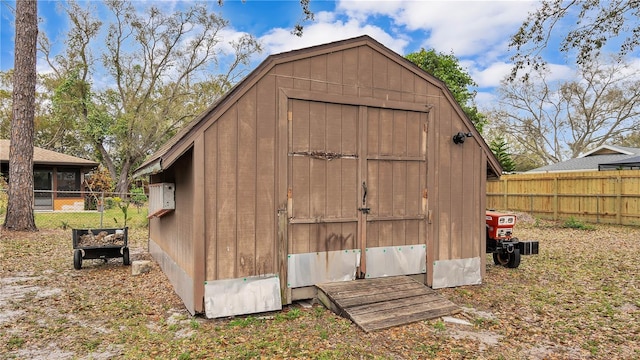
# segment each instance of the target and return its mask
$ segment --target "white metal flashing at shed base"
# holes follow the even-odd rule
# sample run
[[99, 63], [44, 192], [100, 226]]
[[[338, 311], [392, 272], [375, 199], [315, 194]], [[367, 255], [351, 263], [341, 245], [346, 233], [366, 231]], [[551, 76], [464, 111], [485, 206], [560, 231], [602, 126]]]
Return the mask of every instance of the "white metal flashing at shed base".
[[282, 309], [282, 303], [280, 293], [280, 281], [276, 274], [271, 275], [246, 277], [242, 278], [211, 281], [205, 282], [205, 312], [207, 318], [215, 318], [256, 313], [280, 310]]
[[443, 260], [435, 261], [433, 267], [433, 281], [432, 288], [435, 289], [449, 287], [454, 287], [468, 285], [476, 285], [481, 284], [482, 279], [481, 274], [481, 257], [476, 257], [474, 258], [448, 260]]

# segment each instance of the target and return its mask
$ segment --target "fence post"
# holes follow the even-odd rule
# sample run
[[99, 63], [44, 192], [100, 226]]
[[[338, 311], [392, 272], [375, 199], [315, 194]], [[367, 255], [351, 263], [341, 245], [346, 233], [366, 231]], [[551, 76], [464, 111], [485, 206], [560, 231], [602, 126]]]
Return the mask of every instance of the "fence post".
[[104, 198], [104, 189], [101, 194], [101, 205], [99, 206], [100, 214], [100, 228], [103, 228], [103, 223], [104, 205], [105, 207]]
[[507, 179], [505, 178], [502, 183], [503, 185], [503, 205], [502, 209], [506, 210], [507, 208], [508, 210], [508, 192]]
[[556, 221], [558, 220], [558, 178], [557, 174], [554, 178], [554, 186], [553, 205], [553, 220]]
[[530, 201], [530, 209], [529, 213], [533, 216], [534, 216], [534, 195], [532, 194], [529, 195]]
[[600, 210], [599, 206], [600, 200], [600, 196], [598, 195], [596, 195], [596, 223], [600, 224]]
[[616, 198], [617, 204], [616, 209], [616, 220], [617, 224], [621, 225], [622, 223], [622, 208], [623, 210], [622, 201], [622, 180], [620, 175], [616, 175]]

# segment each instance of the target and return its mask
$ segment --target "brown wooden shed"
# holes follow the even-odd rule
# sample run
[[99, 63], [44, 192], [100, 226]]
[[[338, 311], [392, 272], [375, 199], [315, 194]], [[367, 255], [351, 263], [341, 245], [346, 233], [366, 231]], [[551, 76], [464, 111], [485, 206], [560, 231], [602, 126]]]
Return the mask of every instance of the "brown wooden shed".
[[[208, 318], [273, 310], [298, 299], [314, 297], [316, 283], [408, 274], [434, 288], [481, 283], [485, 270], [485, 179], [500, 175], [501, 169], [495, 157], [443, 83], [368, 36], [360, 37], [269, 56], [262, 64], [139, 167], [135, 176], [151, 175], [151, 203], [149, 231], [149, 248], [191, 313], [205, 312]], [[454, 143], [453, 136], [461, 132], [463, 143]], [[162, 207], [161, 196], [169, 206]]]

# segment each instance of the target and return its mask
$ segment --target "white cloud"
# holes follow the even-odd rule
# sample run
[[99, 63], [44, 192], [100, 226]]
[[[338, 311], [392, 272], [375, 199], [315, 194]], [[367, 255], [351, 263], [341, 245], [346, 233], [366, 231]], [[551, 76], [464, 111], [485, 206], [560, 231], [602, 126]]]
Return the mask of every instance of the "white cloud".
[[464, 57], [484, 53], [498, 45], [501, 49], [501, 54], [506, 48], [505, 34], [514, 33], [530, 11], [540, 3], [532, 1], [366, 1], [344, 0], [339, 3], [337, 9], [362, 22], [369, 18], [381, 16], [389, 16], [396, 25], [402, 28], [398, 31], [425, 31], [425, 40], [421, 46], [446, 53], [452, 52], [458, 57]]
[[497, 98], [495, 94], [491, 92], [486, 92], [480, 91], [476, 94], [475, 101], [478, 108], [481, 112], [486, 112], [493, 107], [497, 100]]
[[499, 86], [501, 81], [508, 75], [510, 74], [513, 65], [503, 62], [496, 62], [481, 70], [478, 69], [470, 72], [470, 74], [476, 82], [480, 88], [484, 88], [493, 87]]
[[[344, 22], [336, 20], [330, 22], [323, 22], [317, 21], [309, 25], [305, 26], [303, 37], [294, 36], [289, 29], [276, 28], [261, 37], [260, 40], [264, 46], [267, 54], [278, 53], [350, 38], [364, 35], [368, 35], [375, 39], [399, 54], [404, 54], [405, 48], [410, 42], [404, 39], [394, 37], [378, 26], [365, 24], [364, 25], [354, 19]], [[326, 20], [333, 19], [327, 15], [322, 18]]]

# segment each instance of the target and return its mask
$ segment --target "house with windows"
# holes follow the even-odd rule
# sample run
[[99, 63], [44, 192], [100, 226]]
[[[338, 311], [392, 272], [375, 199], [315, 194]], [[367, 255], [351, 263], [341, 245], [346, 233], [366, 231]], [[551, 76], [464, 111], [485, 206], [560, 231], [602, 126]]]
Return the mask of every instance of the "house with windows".
[[[85, 174], [98, 166], [96, 162], [40, 148], [34, 146], [34, 200], [35, 210], [76, 211], [80, 211], [85, 209], [84, 187], [83, 186]], [[0, 139], [0, 172], [4, 178], [8, 178], [9, 170], [9, 164], [10, 140]]]

